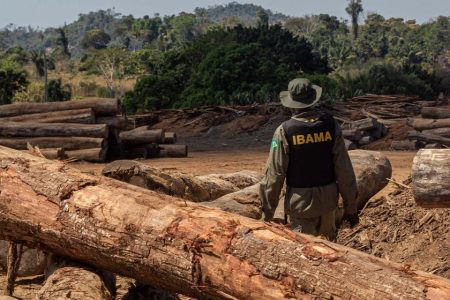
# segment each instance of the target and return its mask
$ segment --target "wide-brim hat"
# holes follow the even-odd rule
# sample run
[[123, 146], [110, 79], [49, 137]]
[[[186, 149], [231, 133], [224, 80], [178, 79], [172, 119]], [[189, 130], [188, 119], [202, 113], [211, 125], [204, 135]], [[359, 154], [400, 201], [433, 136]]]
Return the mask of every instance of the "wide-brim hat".
[[297, 78], [289, 82], [288, 91], [284, 91], [280, 92], [280, 99], [283, 106], [290, 108], [299, 109], [306, 108], [310, 107], [314, 105], [319, 101], [322, 94], [322, 88], [316, 85], [312, 85], [308, 79], [304, 78]]

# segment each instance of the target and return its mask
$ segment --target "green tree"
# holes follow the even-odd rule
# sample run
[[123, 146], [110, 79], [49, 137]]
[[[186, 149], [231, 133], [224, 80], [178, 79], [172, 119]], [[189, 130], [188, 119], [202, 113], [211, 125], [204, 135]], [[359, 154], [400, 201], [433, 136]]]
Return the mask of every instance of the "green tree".
[[0, 105], [6, 104], [10, 104], [13, 98], [15, 93], [25, 88], [28, 83], [25, 71], [21, 70], [7, 69], [0, 69]]
[[98, 49], [102, 49], [106, 48], [108, 44], [111, 40], [111, 38], [104, 30], [100, 29], [95, 29], [86, 33], [86, 34], [81, 41], [81, 44], [84, 49], [90, 49], [88, 48]]
[[349, 0], [349, 4], [346, 9], [346, 11], [349, 15], [351, 19], [352, 26], [353, 38], [356, 40], [358, 37], [358, 23], [360, 15], [363, 11], [362, 2], [361, 0]]
[[256, 14], [256, 23], [258, 27], [267, 26], [269, 26], [269, 16], [267, 12], [263, 9], [259, 9]]
[[63, 28], [58, 28], [57, 31], [59, 35], [56, 41], [57, 45], [61, 47], [64, 55], [70, 58], [71, 55], [69, 49], [69, 41]]
[[72, 94], [70, 85], [62, 85], [61, 79], [51, 79], [53, 80], [49, 80], [48, 87], [48, 101], [54, 102], [57, 101], [65, 101], [70, 100]]

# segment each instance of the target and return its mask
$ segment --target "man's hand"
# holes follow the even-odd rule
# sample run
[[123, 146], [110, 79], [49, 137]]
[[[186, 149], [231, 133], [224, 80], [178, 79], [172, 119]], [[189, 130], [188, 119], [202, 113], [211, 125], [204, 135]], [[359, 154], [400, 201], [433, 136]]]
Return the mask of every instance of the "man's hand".
[[354, 213], [352, 214], [344, 214], [343, 219], [343, 221], [347, 221], [350, 225], [352, 227], [353, 227], [359, 223], [359, 217], [358, 213]]

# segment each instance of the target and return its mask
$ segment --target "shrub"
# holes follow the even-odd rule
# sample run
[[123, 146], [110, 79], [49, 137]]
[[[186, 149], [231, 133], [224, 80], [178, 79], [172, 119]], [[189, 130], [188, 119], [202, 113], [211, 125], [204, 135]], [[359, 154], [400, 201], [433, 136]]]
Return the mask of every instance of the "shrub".
[[48, 101], [52, 102], [61, 101], [65, 101], [70, 100], [72, 93], [71, 88], [69, 84], [62, 85], [61, 79], [53, 79], [48, 81]]

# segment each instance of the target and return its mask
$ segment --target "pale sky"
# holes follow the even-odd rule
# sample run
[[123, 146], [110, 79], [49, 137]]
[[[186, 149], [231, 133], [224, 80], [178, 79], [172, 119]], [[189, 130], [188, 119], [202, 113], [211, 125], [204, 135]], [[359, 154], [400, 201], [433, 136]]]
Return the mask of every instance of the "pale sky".
[[[205, 7], [217, 4], [225, 4], [231, 2], [219, 0], [108, 0], [0, 0], [0, 28], [12, 23], [22, 26], [56, 27], [76, 20], [79, 13], [83, 13], [115, 7], [116, 12], [124, 14], [132, 14], [136, 17], [147, 15], [151, 16], [155, 13], [166, 14], [176, 14], [181, 11], [192, 12], [195, 7]], [[425, 22], [440, 15], [450, 16], [450, 0], [363, 0], [364, 12], [377, 12], [386, 17], [401, 17], [405, 19], [415, 19], [419, 22]], [[245, 1], [237, 0], [241, 3], [253, 3], [278, 12], [293, 16], [300, 16], [311, 14], [327, 13], [348, 19], [345, 10], [348, 0], [263, 0]]]

